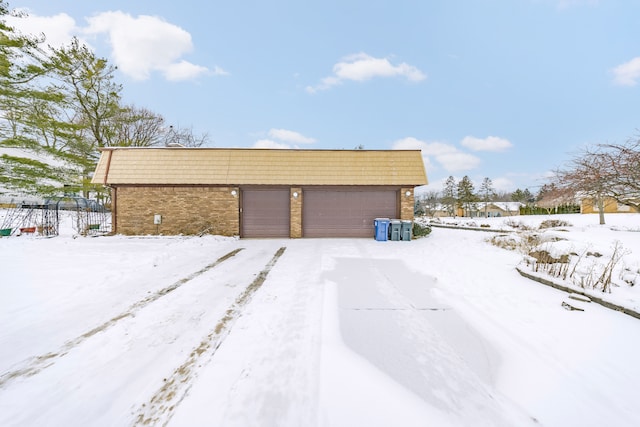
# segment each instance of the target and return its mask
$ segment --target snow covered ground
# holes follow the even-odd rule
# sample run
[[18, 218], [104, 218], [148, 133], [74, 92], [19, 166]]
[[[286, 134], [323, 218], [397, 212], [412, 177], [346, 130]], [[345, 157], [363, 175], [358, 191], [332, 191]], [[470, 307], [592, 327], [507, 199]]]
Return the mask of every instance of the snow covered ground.
[[[640, 379], [640, 320], [592, 303], [584, 304], [585, 311], [568, 311], [561, 306], [568, 294], [521, 277], [515, 269], [523, 255], [487, 243], [493, 233], [435, 228], [430, 236], [409, 242], [377, 242], [373, 239], [243, 240], [215, 236], [193, 237], [74, 237], [69, 218], [61, 236], [53, 238], [23, 236], [0, 239], [0, 426], [118, 426], [129, 425], [208, 426], [640, 426], [640, 413], [635, 392]], [[605, 252], [618, 239], [626, 249], [623, 262], [632, 272], [640, 258], [640, 215], [607, 215], [607, 226], [598, 226], [596, 216], [518, 217], [534, 226], [549, 218], [562, 218], [573, 225], [549, 233], [561, 233], [566, 240]], [[640, 300], [638, 286], [616, 286], [611, 293], [631, 305]], [[501, 229], [506, 218], [479, 220]]]

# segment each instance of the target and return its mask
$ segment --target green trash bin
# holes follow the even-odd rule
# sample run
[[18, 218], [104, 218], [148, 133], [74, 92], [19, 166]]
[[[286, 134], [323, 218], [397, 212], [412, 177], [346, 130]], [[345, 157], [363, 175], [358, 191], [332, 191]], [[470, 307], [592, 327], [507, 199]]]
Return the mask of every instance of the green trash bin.
[[407, 220], [403, 220], [402, 222], [401, 220], [401, 240], [406, 241], [407, 241], [411, 240], [412, 234], [412, 221]]
[[390, 221], [389, 229], [389, 233], [390, 239], [388, 240], [395, 241], [399, 241], [401, 236], [401, 221], [399, 220], [395, 220], [395, 219]]

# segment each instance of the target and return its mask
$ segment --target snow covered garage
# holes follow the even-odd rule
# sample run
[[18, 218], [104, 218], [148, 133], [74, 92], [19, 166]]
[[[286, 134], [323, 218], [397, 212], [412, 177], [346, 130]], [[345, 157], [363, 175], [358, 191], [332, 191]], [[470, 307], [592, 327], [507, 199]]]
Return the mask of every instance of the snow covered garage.
[[173, 148], [103, 148], [92, 182], [111, 187], [113, 223], [114, 232], [127, 235], [160, 234], [166, 235], [207, 233], [231, 236], [256, 237], [373, 237], [373, 218], [383, 217], [413, 220], [414, 187], [428, 183], [420, 150], [280, 150], [258, 149]]

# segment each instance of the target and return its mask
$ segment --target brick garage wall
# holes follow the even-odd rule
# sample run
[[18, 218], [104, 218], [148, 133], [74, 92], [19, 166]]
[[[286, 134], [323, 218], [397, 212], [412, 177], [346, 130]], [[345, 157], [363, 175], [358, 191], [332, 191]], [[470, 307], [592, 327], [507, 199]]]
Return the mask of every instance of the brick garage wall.
[[[410, 187], [404, 187], [400, 189], [400, 220], [414, 220], [414, 188]], [[408, 197], [406, 194], [408, 191], [410, 194]]]
[[[290, 190], [290, 238], [302, 238], [302, 213], [303, 195], [301, 187], [291, 187]], [[297, 197], [294, 197], [294, 193], [297, 193]]]
[[[184, 186], [164, 187], [160, 186], [144, 187], [125, 187], [117, 187], [116, 233], [128, 235], [144, 235], [153, 234], [176, 235], [180, 234], [191, 235], [203, 233], [230, 236], [239, 235], [239, 211], [238, 188], [232, 187], [192, 187]], [[162, 216], [162, 223], [154, 226], [154, 216], [157, 214]]]

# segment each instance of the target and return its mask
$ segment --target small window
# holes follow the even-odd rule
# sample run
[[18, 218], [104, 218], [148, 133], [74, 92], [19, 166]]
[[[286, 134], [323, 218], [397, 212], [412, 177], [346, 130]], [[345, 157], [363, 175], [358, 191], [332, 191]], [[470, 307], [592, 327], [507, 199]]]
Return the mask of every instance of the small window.
[[620, 212], [630, 212], [631, 208], [629, 205], [621, 204], [622, 203], [617, 203], [617, 211]]

